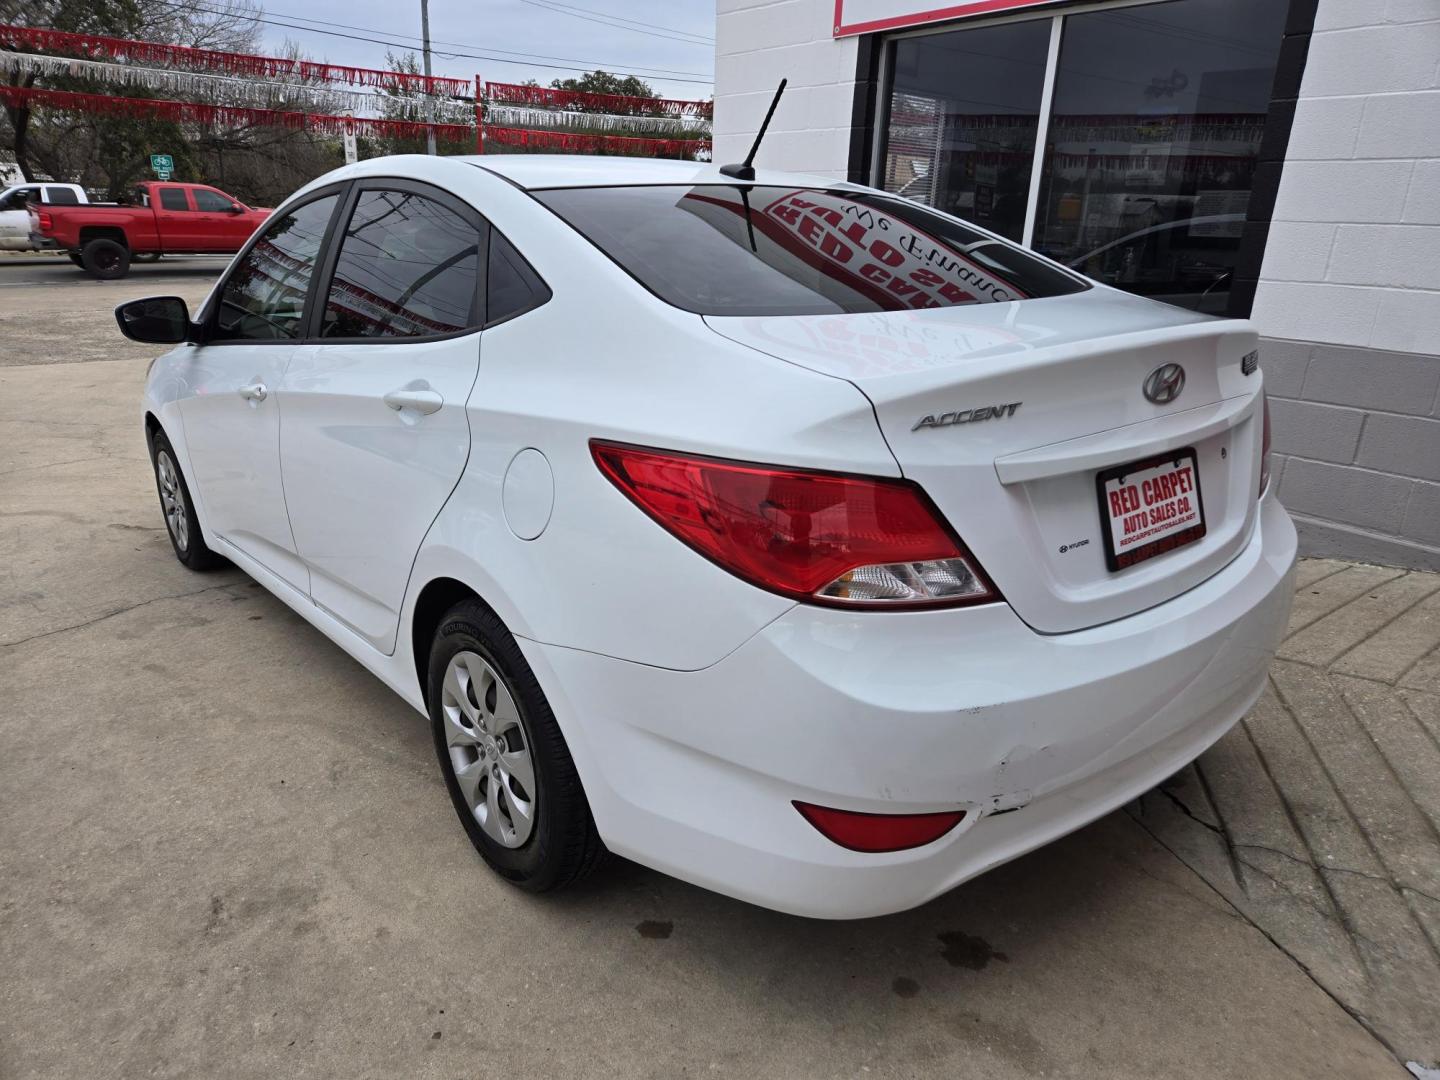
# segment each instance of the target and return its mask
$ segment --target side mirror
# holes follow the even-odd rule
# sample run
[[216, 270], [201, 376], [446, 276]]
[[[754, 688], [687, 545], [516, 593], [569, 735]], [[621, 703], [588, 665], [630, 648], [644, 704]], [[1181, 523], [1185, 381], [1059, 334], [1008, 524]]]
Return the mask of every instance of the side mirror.
[[138, 342], [157, 344], [178, 344], [191, 339], [191, 325], [185, 301], [179, 297], [167, 296], [135, 300], [116, 306], [115, 316], [121, 332], [127, 337]]
[[231, 204], [228, 212], [239, 214], [245, 212], [246, 208], [237, 202]]

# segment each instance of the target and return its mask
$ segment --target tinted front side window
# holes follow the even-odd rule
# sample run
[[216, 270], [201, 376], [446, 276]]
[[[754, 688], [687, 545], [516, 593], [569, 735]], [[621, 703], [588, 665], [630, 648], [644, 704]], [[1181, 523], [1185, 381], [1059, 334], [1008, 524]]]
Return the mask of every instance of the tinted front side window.
[[160, 188], [159, 193], [161, 208], [170, 211], [187, 211], [189, 207], [184, 190], [177, 188]]
[[434, 200], [404, 191], [363, 191], [359, 197], [343, 237], [324, 312], [323, 338], [408, 338], [455, 332], [476, 325], [480, 231], [462, 215]]
[[216, 192], [207, 190], [197, 190], [193, 192], [197, 210], [208, 212], [226, 212], [232, 209], [233, 201]]
[[682, 309], [710, 315], [823, 314], [905, 310], [1018, 300], [1082, 291], [1087, 285], [1014, 246], [907, 200], [857, 192], [717, 185], [564, 189], [536, 192], [536, 196], [659, 297]]
[[292, 210], [277, 221], [272, 221], [237, 266], [224, 285], [211, 338], [221, 340], [285, 340], [299, 338], [303, 328], [304, 301], [323, 236], [339, 196], [330, 195]]

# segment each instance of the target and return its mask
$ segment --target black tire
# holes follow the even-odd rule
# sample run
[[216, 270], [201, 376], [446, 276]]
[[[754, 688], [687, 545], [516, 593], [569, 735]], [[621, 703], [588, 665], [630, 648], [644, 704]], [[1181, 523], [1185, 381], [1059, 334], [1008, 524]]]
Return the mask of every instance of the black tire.
[[156, 430], [150, 440], [150, 453], [165, 526], [177, 559], [189, 569], [200, 572], [210, 571], [227, 565], [227, 561], [209, 549], [204, 540], [185, 478], [179, 467], [174, 450], [163, 431]]
[[76, 251], [69, 251], [66, 253], [68, 258], [75, 266], [84, 268], [84, 264], [80, 252]]
[[[586, 876], [603, 861], [606, 851], [596, 829], [576, 768], [551, 709], [531, 669], [512, 636], [495, 614], [477, 600], [461, 601], [441, 620], [428, 658], [428, 696], [435, 748], [452, 802], [473, 845], [493, 871], [519, 887], [537, 893], [566, 887]], [[532, 762], [536, 789], [533, 795], [534, 818], [528, 837], [517, 847], [506, 846], [488, 834], [477, 819], [457, 779], [445, 715], [445, 679], [452, 660], [462, 653], [477, 654], [501, 681], [517, 708], [519, 727]], [[458, 756], [474, 753], [469, 747], [455, 747]], [[460, 718], [468, 730], [477, 730]], [[514, 726], [507, 737], [513, 742]], [[470, 702], [479, 707], [472, 693]]]
[[115, 280], [125, 277], [128, 273], [130, 265], [130, 252], [126, 246], [114, 240], [101, 238], [91, 240], [84, 245], [81, 251], [81, 264], [86, 271], [101, 280]]

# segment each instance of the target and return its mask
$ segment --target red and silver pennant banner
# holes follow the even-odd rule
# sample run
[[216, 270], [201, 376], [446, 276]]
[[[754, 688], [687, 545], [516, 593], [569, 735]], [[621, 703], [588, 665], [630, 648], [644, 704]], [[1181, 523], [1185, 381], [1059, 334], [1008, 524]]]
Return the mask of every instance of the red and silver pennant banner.
[[236, 77], [26, 53], [0, 51], [0, 71], [43, 77], [72, 77], [155, 91], [168, 95], [219, 100], [228, 103], [263, 107], [292, 106], [319, 107], [323, 109], [361, 111], [371, 106], [372, 96], [368, 93], [284, 81], [244, 79]]
[[684, 100], [638, 97], [567, 90], [507, 83], [487, 82], [485, 86], [485, 99], [491, 103], [609, 113], [637, 116], [649, 115], [713, 117], [713, 102], [702, 100]]
[[468, 125], [442, 124], [352, 117], [233, 106], [79, 93], [0, 84], [0, 103], [13, 107], [41, 106], [64, 110], [208, 124], [271, 126], [302, 129], [328, 135], [352, 134], [417, 140], [433, 129], [438, 139], [457, 142], [474, 138], [474, 129]]
[[0, 25], [0, 46], [66, 54], [86, 58], [102, 58], [168, 66], [245, 77], [337, 84], [416, 92], [434, 96], [469, 97], [473, 86], [466, 80], [264, 56], [217, 51], [174, 45], [11, 25]]
[[604, 153], [644, 156], [689, 158], [698, 153], [708, 154], [711, 148], [710, 139], [670, 139], [642, 138], [501, 127], [487, 125], [481, 130], [484, 144], [575, 153]]
[[642, 116], [540, 109], [521, 106], [489, 104], [484, 107], [485, 121], [504, 127], [525, 128], [581, 129], [597, 133], [623, 132], [681, 136], [688, 135], [710, 135], [710, 122], [697, 116]]

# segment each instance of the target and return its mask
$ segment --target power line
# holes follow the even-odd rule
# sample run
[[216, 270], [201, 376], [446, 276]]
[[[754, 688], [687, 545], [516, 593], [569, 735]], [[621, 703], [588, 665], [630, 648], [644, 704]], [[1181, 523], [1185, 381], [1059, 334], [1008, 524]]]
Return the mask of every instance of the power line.
[[628, 23], [642, 27], [678, 34], [698, 39], [703, 42], [713, 44], [714, 39], [705, 35], [634, 19], [595, 9], [561, 2], [557, 0], [549, 0], [552, 6], [594, 15], [624, 23]]
[[[193, 12], [200, 11], [288, 29], [408, 50], [414, 46], [378, 37], [344, 33], [291, 23], [261, 16], [211, 9], [199, 4], [180, 4], [157, 0], [162, 5], [176, 10]], [[449, 59], [475, 59], [516, 66], [534, 67], [585, 73], [587, 68], [564, 64], [544, 63], [533, 60], [517, 60], [488, 54], [434, 50]], [[689, 78], [666, 75], [640, 76], [642, 78], [657, 78], [663, 81], [708, 85], [714, 81], [705, 77]], [[629, 72], [614, 72], [621, 75], [633, 74]], [[381, 31], [371, 31], [372, 35]]]
[[[549, 60], [568, 61], [604, 68], [619, 66], [614, 63], [504, 49], [432, 38], [432, 45], [447, 45], [462, 49], [485, 49], [489, 52]], [[324, 26], [334, 26], [370, 34], [381, 33], [394, 37], [409, 39], [417, 43], [421, 40], [418, 36], [391, 31], [382, 31], [375, 28], [341, 23], [331, 20], [318, 20], [285, 12], [271, 12], [278, 16], [303, 23], [318, 23]], [[655, 77], [662, 75], [678, 75], [704, 77], [706, 73], [684, 70], [644, 66], [639, 69], [656, 73]], [[184, 10], [202, 10], [217, 14], [222, 13], [215, 9], [186, 5]], [[413, 48], [417, 46], [405, 45], [396, 47]], [[322, 33], [318, 28], [311, 32]]]
[[613, 29], [699, 46], [704, 46], [710, 43], [652, 30], [648, 30], [619, 24], [564, 8], [551, 5], [540, 0], [520, 0], [520, 2], [558, 14], [566, 15]]

